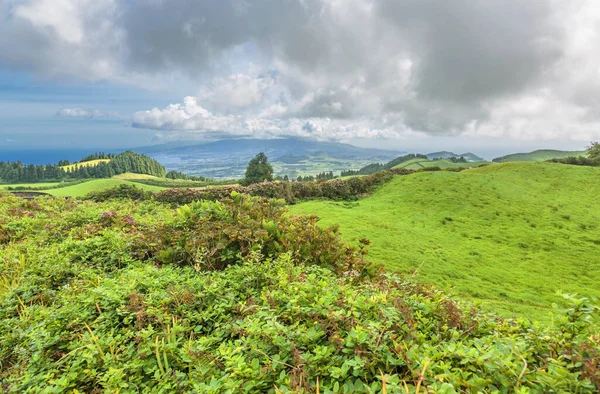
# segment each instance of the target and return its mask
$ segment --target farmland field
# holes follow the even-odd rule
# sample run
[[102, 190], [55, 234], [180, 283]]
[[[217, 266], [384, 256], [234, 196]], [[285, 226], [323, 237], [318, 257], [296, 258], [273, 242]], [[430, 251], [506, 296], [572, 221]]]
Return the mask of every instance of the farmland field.
[[313, 201], [290, 207], [293, 214], [317, 214], [325, 225], [339, 224], [344, 239], [355, 242], [363, 236], [371, 240], [370, 258], [390, 269], [415, 273], [421, 281], [433, 284], [469, 299], [481, 301], [487, 309], [507, 315], [522, 315], [544, 320], [553, 302], [561, 302], [557, 291], [600, 297], [600, 287], [596, 286], [600, 278], [600, 205], [598, 201], [600, 168], [570, 166], [550, 163], [505, 163], [459, 172], [424, 172], [396, 178], [379, 189], [371, 196], [356, 202]]

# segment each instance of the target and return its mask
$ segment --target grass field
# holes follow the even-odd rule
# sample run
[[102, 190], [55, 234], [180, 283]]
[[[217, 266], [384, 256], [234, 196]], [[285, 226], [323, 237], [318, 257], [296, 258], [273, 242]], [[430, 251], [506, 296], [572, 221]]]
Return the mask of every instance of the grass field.
[[149, 191], [160, 191], [166, 188], [147, 185], [116, 179], [98, 179], [96, 180], [92, 180], [88, 182], [62, 188], [46, 190], [46, 193], [59, 197], [81, 197], [87, 195], [88, 193], [103, 190], [109, 188], [115, 187], [121, 184], [127, 184], [142, 188]]
[[86, 161], [81, 163], [77, 163], [60, 167], [66, 170], [70, 170], [75, 168], [76, 167], [92, 167], [102, 163], [110, 162], [110, 159], [97, 159], [99, 160], [94, 160]]
[[432, 167], [436, 166], [443, 169], [450, 168], [458, 168], [475, 167], [483, 164], [487, 164], [489, 163], [484, 161], [478, 162], [458, 163], [454, 163], [449, 160], [444, 159], [436, 160], [426, 160], [417, 158], [407, 161], [396, 166], [393, 168], [404, 168], [416, 170], [428, 167]]
[[553, 302], [562, 302], [556, 291], [600, 297], [600, 201], [600, 168], [571, 166], [551, 163], [505, 163], [459, 172], [426, 172], [397, 177], [370, 196], [357, 202], [313, 201], [289, 207], [293, 214], [315, 214], [321, 217], [324, 225], [338, 224], [345, 239], [354, 242], [364, 236], [372, 241], [369, 255], [372, 260], [394, 270], [411, 272], [416, 271], [420, 281], [433, 284], [469, 299], [481, 301], [485, 308], [506, 315], [525, 316], [544, 320]]

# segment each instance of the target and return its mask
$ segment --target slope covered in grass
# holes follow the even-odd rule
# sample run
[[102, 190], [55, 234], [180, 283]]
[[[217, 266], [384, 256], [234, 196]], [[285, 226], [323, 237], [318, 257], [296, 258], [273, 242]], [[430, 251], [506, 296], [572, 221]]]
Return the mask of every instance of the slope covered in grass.
[[430, 160], [425, 160], [417, 158], [400, 164], [392, 168], [405, 168], [410, 169], [417, 170], [428, 167], [438, 167], [442, 169], [453, 168], [463, 168], [476, 167], [485, 164], [489, 163], [484, 161], [460, 163], [462, 162], [456, 163], [446, 159]]
[[525, 153], [519, 153], [511, 154], [493, 159], [493, 162], [504, 162], [527, 161], [539, 162], [554, 159], [560, 159], [570, 157], [578, 157], [587, 155], [585, 151], [572, 151], [550, 150], [536, 150], [536, 151]]
[[92, 167], [96, 166], [101, 163], [106, 163], [110, 162], [110, 159], [99, 159], [95, 160], [92, 160], [79, 163], [72, 164], [60, 167], [63, 169], [67, 171], [74, 170], [77, 166], [78, 168], [85, 167]]
[[561, 301], [556, 290], [588, 296], [600, 296], [600, 201], [600, 168], [572, 166], [552, 163], [505, 163], [459, 172], [424, 172], [396, 178], [376, 191], [372, 196], [352, 203], [321, 201], [309, 202], [290, 207], [294, 214], [317, 214], [325, 225], [339, 224], [345, 239], [352, 242], [364, 237], [371, 240], [370, 259], [391, 269], [402, 271], [418, 271], [419, 281], [432, 283], [466, 297], [484, 302], [487, 308], [507, 314], [514, 314], [544, 319], [552, 303]]
[[56, 189], [52, 189], [45, 191], [49, 194], [59, 197], [82, 197], [87, 195], [88, 193], [95, 192], [111, 188], [116, 187], [122, 184], [134, 185], [148, 191], [160, 191], [165, 189], [164, 187], [145, 185], [146, 184], [135, 183], [118, 179], [98, 179], [79, 184]]
[[129, 172], [127, 173], [119, 174], [112, 177], [113, 179], [126, 180], [150, 179], [155, 180], [161, 180], [166, 178], [159, 178], [155, 176], [146, 174], [131, 173]]

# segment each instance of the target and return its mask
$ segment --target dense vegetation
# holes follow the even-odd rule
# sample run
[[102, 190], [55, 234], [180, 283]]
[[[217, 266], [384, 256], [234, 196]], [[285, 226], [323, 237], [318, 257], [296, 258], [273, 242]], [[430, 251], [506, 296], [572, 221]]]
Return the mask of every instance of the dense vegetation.
[[561, 302], [556, 290], [588, 296], [600, 297], [600, 257], [598, 250], [600, 243], [600, 206], [598, 202], [600, 168], [568, 166], [550, 163], [504, 163], [455, 173], [444, 171], [415, 173], [409, 176], [397, 177], [374, 192], [371, 196], [356, 202], [342, 203], [323, 201], [306, 202], [289, 208], [296, 214], [317, 214], [326, 225], [338, 224], [346, 240], [355, 242], [365, 237], [372, 240], [370, 259], [392, 270], [417, 273], [419, 280], [453, 292], [465, 298], [481, 301], [487, 309], [501, 312], [506, 316], [519, 315], [547, 321], [551, 304]]
[[92, 166], [85, 164], [91, 161], [87, 160], [79, 164], [72, 164], [66, 167], [57, 165], [25, 165], [20, 162], [9, 162], [11, 163], [0, 162], [0, 181], [4, 183], [17, 183], [56, 182], [65, 180], [99, 178], [109, 178], [115, 175], [130, 172], [134, 173], [147, 174], [163, 178], [166, 174], [164, 167], [156, 161], [146, 156], [127, 151], [114, 156], [108, 161], [104, 161], [105, 159], [100, 159]]
[[[54, 392], [155, 392], [250, 393], [327, 392], [343, 393], [488, 392], [596, 392], [600, 387], [598, 364], [600, 338], [589, 322], [595, 308], [586, 300], [571, 297], [572, 305], [557, 316], [553, 325], [545, 328], [522, 321], [508, 321], [487, 315], [436, 290], [413, 283], [410, 278], [379, 272], [364, 260], [365, 248], [344, 246], [335, 229], [316, 226], [316, 218], [285, 216], [283, 202], [235, 195], [220, 202], [196, 202], [174, 210], [152, 201], [122, 200], [98, 203], [62, 199], [26, 201], [12, 197], [0, 197], [0, 250], [4, 267], [0, 283], [0, 382], [3, 392], [27, 393]], [[400, 178], [405, 179], [441, 174], [436, 173]]]
[[397, 158], [390, 161], [384, 164], [380, 163], [375, 163], [365, 166], [358, 170], [352, 170], [342, 171], [341, 174], [342, 177], [349, 176], [362, 175], [366, 175], [373, 174], [380, 171], [392, 169], [400, 164], [405, 162], [411, 160], [419, 158], [422, 159], [427, 160], [427, 156], [420, 154], [409, 154]]

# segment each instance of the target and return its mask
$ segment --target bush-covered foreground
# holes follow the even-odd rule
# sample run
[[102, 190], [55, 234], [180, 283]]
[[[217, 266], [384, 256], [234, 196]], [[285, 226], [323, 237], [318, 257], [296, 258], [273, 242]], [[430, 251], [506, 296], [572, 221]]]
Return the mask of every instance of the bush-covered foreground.
[[57, 199], [22, 200], [14, 197], [0, 197], [0, 257], [3, 267], [0, 283], [0, 381], [4, 392], [54, 393], [137, 392], [259, 393], [316, 392], [362, 393], [545, 392], [596, 392], [600, 387], [600, 340], [588, 320], [595, 308], [586, 300], [572, 298], [572, 307], [558, 314], [551, 327], [541, 327], [522, 321], [507, 321], [482, 313], [431, 288], [415, 284], [409, 279], [376, 271], [363, 259], [366, 250], [343, 245], [335, 228], [319, 228], [314, 217], [295, 218], [284, 214], [283, 202], [235, 195], [220, 202], [196, 202], [175, 210], [153, 201], [116, 200], [102, 203]]

